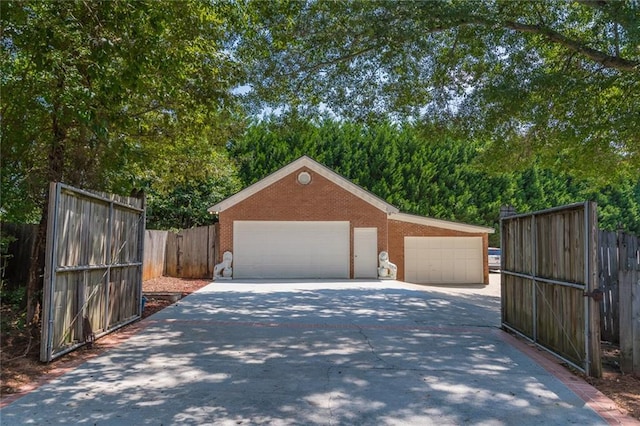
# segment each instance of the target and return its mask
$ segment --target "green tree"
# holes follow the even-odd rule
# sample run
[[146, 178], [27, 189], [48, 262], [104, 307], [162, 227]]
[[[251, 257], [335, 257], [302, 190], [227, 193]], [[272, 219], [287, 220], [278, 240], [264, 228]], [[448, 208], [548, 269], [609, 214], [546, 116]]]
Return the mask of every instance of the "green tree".
[[264, 1], [249, 2], [250, 20], [238, 48], [251, 74], [253, 93], [259, 109], [265, 105], [312, 112], [326, 107], [343, 117], [369, 118], [387, 116], [452, 120], [466, 125], [470, 137], [493, 142], [482, 151], [499, 168], [523, 169], [538, 160], [547, 168], [571, 171], [574, 176], [590, 177], [602, 185], [615, 181], [619, 175], [637, 175], [640, 170], [640, 119], [640, 3], [633, 0], [608, 1], [580, 0], [571, 2], [514, 0], [389, 1]]
[[0, 71], [1, 95], [2, 214], [19, 221], [22, 211], [41, 220], [28, 285], [28, 320], [34, 318], [41, 288], [49, 181], [62, 181], [72, 185], [122, 193], [183, 183], [192, 178], [203, 178], [213, 170], [214, 153], [235, 130], [237, 113], [232, 92], [241, 76], [240, 68], [228, 53], [227, 44], [237, 8], [223, 2], [134, 2], [115, 0], [90, 2], [4, 1], [0, 3], [0, 20], [2, 28]]
[[615, 231], [621, 229], [636, 235], [640, 235], [640, 178], [635, 182], [629, 180], [615, 186], [609, 186], [602, 189], [596, 193], [592, 193], [590, 198], [594, 200], [598, 203], [598, 224], [599, 228], [611, 231]]
[[192, 180], [176, 184], [164, 191], [152, 188], [147, 195], [146, 223], [148, 229], [182, 229], [213, 224], [216, 218], [208, 212], [208, 208], [225, 198], [235, 193], [241, 189], [239, 181], [236, 177], [236, 172], [226, 158], [221, 153], [217, 162], [220, 166], [216, 173], [211, 175], [204, 179]]
[[[444, 219], [490, 226], [499, 229], [499, 214], [501, 205], [512, 205], [521, 213], [587, 200], [596, 200], [599, 206], [599, 224], [602, 229], [615, 230], [621, 224], [626, 230], [640, 234], [640, 180], [626, 179], [616, 185], [594, 190], [590, 181], [577, 178], [565, 172], [553, 171], [536, 162], [520, 172], [488, 173], [477, 164], [484, 148], [484, 143], [456, 137], [454, 130], [422, 123], [401, 125], [388, 123], [360, 124], [325, 119], [312, 122], [293, 114], [280, 116], [251, 125], [242, 138], [237, 138], [229, 146], [229, 153], [237, 163], [240, 179], [245, 186], [251, 184], [304, 154], [311, 157], [399, 208], [404, 212]], [[499, 232], [490, 237], [493, 245], [499, 245]]]

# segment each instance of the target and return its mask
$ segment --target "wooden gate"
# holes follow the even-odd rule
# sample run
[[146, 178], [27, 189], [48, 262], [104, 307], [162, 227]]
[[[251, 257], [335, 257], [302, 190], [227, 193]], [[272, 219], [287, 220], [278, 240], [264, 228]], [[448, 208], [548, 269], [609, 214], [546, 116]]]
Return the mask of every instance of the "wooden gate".
[[141, 314], [142, 279], [142, 262], [145, 220], [143, 199], [132, 198], [85, 191], [59, 183], [51, 183], [50, 194], [44, 286], [42, 333], [40, 356], [41, 360], [47, 362], [139, 318]]
[[525, 214], [501, 218], [502, 258], [502, 326], [524, 336], [583, 372], [595, 377], [601, 377], [599, 306], [599, 298], [597, 274], [597, 220], [595, 203], [586, 202]]

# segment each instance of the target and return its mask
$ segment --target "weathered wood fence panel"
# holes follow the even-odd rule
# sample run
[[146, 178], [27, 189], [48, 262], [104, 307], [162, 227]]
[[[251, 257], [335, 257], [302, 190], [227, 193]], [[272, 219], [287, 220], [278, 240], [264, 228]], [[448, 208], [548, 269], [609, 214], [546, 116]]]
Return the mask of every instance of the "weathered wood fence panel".
[[518, 253], [519, 255], [502, 256], [504, 264], [502, 269], [516, 270], [526, 274], [531, 274], [533, 271], [533, 247], [532, 240], [533, 216], [516, 217], [512, 216], [509, 219], [509, 227], [504, 229], [503, 238], [506, 238], [513, 253]]
[[622, 372], [640, 376], [640, 238], [620, 232], [619, 237], [619, 277], [620, 317], [620, 366]]
[[599, 276], [599, 287], [603, 292], [603, 300], [600, 307], [601, 313], [601, 339], [618, 345], [620, 341], [620, 313], [619, 306], [620, 298], [619, 294], [618, 259], [618, 234], [615, 232], [599, 231], [598, 263]]
[[200, 227], [182, 230], [176, 233], [170, 232], [167, 238], [166, 261], [165, 275], [173, 277], [190, 278], [211, 278], [217, 257], [216, 235], [217, 229], [216, 225]]
[[165, 270], [166, 254], [168, 231], [146, 230], [145, 235], [143, 269], [143, 281], [163, 276]]
[[640, 375], [640, 237], [635, 236], [620, 232], [613, 232], [601, 231], [599, 237], [599, 274], [600, 288], [603, 293], [603, 301], [601, 305], [602, 324], [601, 328], [602, 338], [620, 346], [620, 365], [623, 373]]
[[51, 183], [44, 287], [41, 356], [41, 361], [49, 361], [126, 324], [139, 318], [141, 314], [142, 276], [142, 260], [144, 237], [144, 201], [140, 199], [85, 191], [59, 183]]
[[583, 203], [526, 214], [501, 218], [502, 240], [502, 322], [504, 327], [516, 331], [590, 375], [597, 377], [601, 375], [599, 305], [584, 293], [592, 294], [597, 285], [597, 227], [596, 208], [594, 203]]
[[184, 238], [183, 241], [185, 254], [183, 268], [183, 276], [189, 278], [213, 278], [213, 271], [217, 257], [217, 252], [216, 237], [217, 227], [213, 225], [204, 227], [188, 229], [183, 231]]
[[[534, 314], [533, 310], [534, 304], [533, 280], [527, 278], [511, 275], [504, 275], [502, 278], [502, 314], [503, 322], [513, 325], [519, 331], [528, 337], [534, 335]], [[501, 254], [504, 256], [504, 249]]]

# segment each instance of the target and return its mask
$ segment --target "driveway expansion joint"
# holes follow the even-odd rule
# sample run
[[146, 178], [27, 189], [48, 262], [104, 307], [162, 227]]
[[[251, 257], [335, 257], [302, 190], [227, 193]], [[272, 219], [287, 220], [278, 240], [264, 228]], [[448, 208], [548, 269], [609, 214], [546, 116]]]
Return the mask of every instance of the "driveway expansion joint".
[[358, 332], [364, 339], [368, 346], [370, 350], [370, 351], [377, 360], [390, 368], [395, 369], [396, 367], [392, 364], [389, 363], [380, 356], [376, 351], [373, 346], [369, 337], [364, 331], [362, 327], [356, 325]]

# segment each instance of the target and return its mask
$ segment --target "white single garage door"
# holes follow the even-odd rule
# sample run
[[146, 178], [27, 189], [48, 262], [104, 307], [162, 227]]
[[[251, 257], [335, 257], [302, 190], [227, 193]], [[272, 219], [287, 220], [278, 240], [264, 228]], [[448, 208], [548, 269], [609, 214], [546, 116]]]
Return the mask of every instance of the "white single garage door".
[[349, 278], [350, 264], [350, 222], [300, 221], [234, 221], [233, 240], [233, 278]]
[[481, 237], [405, 237], [405, 281], [413, 283], [444, 284], [474, 284], [483, 283], [484, 279], [483, 266], [483, 250]]

